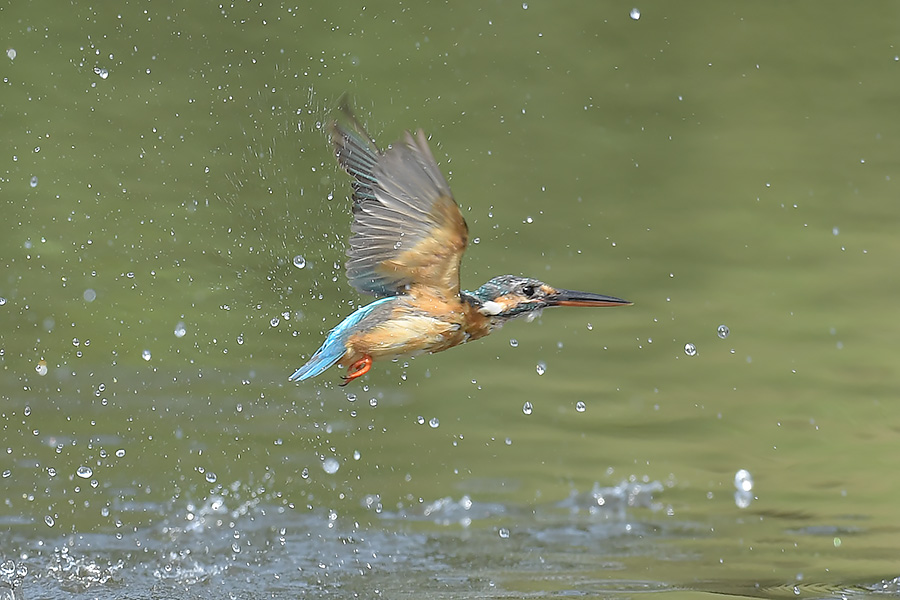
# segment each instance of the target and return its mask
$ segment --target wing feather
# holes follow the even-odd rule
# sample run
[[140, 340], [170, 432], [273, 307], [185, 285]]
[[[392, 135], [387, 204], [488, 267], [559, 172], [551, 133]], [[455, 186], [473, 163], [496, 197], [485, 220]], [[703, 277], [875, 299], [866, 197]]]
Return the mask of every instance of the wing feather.
[[393, 146], [382, 152], [344, 104], [342, 108], [346, 123], [332, 122], [330, 130], [338, 162], [353, 178], [353, 222], [346, 266], [349, 282], [359, 291], [380, 297], [397, 295], [416, 285], [426, 286], [446, 297], [459, 296], [459, 263], [468, 241], [467, 225], [420, 129], [414, 137], [408, 132]]

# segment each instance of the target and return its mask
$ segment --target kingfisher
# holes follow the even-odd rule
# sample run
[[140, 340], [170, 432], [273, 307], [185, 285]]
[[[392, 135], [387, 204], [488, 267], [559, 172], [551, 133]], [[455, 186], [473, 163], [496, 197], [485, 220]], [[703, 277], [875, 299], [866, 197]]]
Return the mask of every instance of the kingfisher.
[[496, 276], [473, 292], [460, 289], [459, 265], [468, 241], [468, 227], [430, 149], [425, 133], [420, 128], [414, 136], [407, 130], [399, 141], [382, 151], [353, 114], [345, 98], [339, 104], [338, 117], [329, 123], [328, 130], [338, 163], [352, 178], [353, 220], [345, 268], [350, 285], [360, 292], [378, 299], [356, 310], [330, 331], [321, 347], [288, 380], [302, 381], [320, 374], [335, 364], [347, 368], [342, 386], [367, 373], [375, 361], [424, 352], [436, 353], [492, 333], [508, 321], [518, 317], [535, 318], [545, 307], [562, 306], [601, 307], [633, 304], [618, 297], [556, 288], [534, 278], [511, 275]]

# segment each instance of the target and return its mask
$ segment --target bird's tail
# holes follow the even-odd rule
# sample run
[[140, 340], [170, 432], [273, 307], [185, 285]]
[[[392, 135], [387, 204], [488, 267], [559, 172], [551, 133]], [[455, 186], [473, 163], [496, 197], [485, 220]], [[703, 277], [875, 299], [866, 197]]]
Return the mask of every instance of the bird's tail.
[[346, 352], [346, 348], [343, 340], [338, 336], [329, 335], [324, 343], [313, 355], [308, 362], [298, 369], [289, 377], [289, 381], [302, 381], [320, 374], [335, 364], [343, 357]]
[[306, 364], [299, 368], [289, 377], [289, 381], [301, 381], [320, 374], [338, 362], [347, 353], [347, 342], [358, 324], [378, 307], [395, 301], [396, 297], [385, 297], [359, 308], [329, 332], [324, 343], [313, 355]]

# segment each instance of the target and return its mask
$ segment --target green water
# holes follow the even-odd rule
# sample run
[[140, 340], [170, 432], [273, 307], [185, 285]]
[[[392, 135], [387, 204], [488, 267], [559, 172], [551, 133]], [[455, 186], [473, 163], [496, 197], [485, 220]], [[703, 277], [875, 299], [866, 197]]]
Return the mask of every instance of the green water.
[[[353, 5], [127, 3], [115, 8], [35, 2], [0, 6], [0, 125], [6, 150], [0, 157], [0, 432], [0, 582], [24, 597], [339, 597], [436, 598], [735, 594], [770, 597], [826, 597], [900, 591], [897, 510], [900, 433], [897, 301], [900, 56], [896, 3], [642, 3], [636, 20], [629, 4], [532, 2]], [[374, 365], [372, 373], [342, 390], [337, 369], [297, 386], [286, 381], [340, 319], [364, 301], [345, 281], [342, 268], [349, 229], [349, 179], [337, 168], [321, 124], [344, 91], [354, 98], [359, 116], [384, 146], [412, 128], [423, 127], [468, 222], [472, 241], [463, 262], [462, 285], [471, 290], [496, 274], [526, 274], [560, 287], [617, 295], [636, 302], [626, 309], [549, 309], [534, 323], [515, 322], [483, 340], [437, 355]], [[734, 477], [739, 468], [751, 472], [753, 492], [737, 503]]]

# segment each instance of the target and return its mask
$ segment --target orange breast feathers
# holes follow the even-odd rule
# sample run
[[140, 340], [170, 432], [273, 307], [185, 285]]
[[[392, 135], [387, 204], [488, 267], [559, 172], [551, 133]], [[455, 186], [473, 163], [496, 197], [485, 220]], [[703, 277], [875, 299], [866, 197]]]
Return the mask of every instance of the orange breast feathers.
[[367, 354], [374, 360], [424, 352], [438, 352], [460, 344], [473, 336], [467, 329], [467, 317], [471, 316], [470, 307], [457, 297], [449, 301], [429, 290], [417, 289], [413, 287], [408, 295], [399, 296], [387, 306], [385, 312], [365, 319], [360, 323], [358, 331], [351, 335], [347, 341], [347, 352], [340, 364], [350, 364]]

